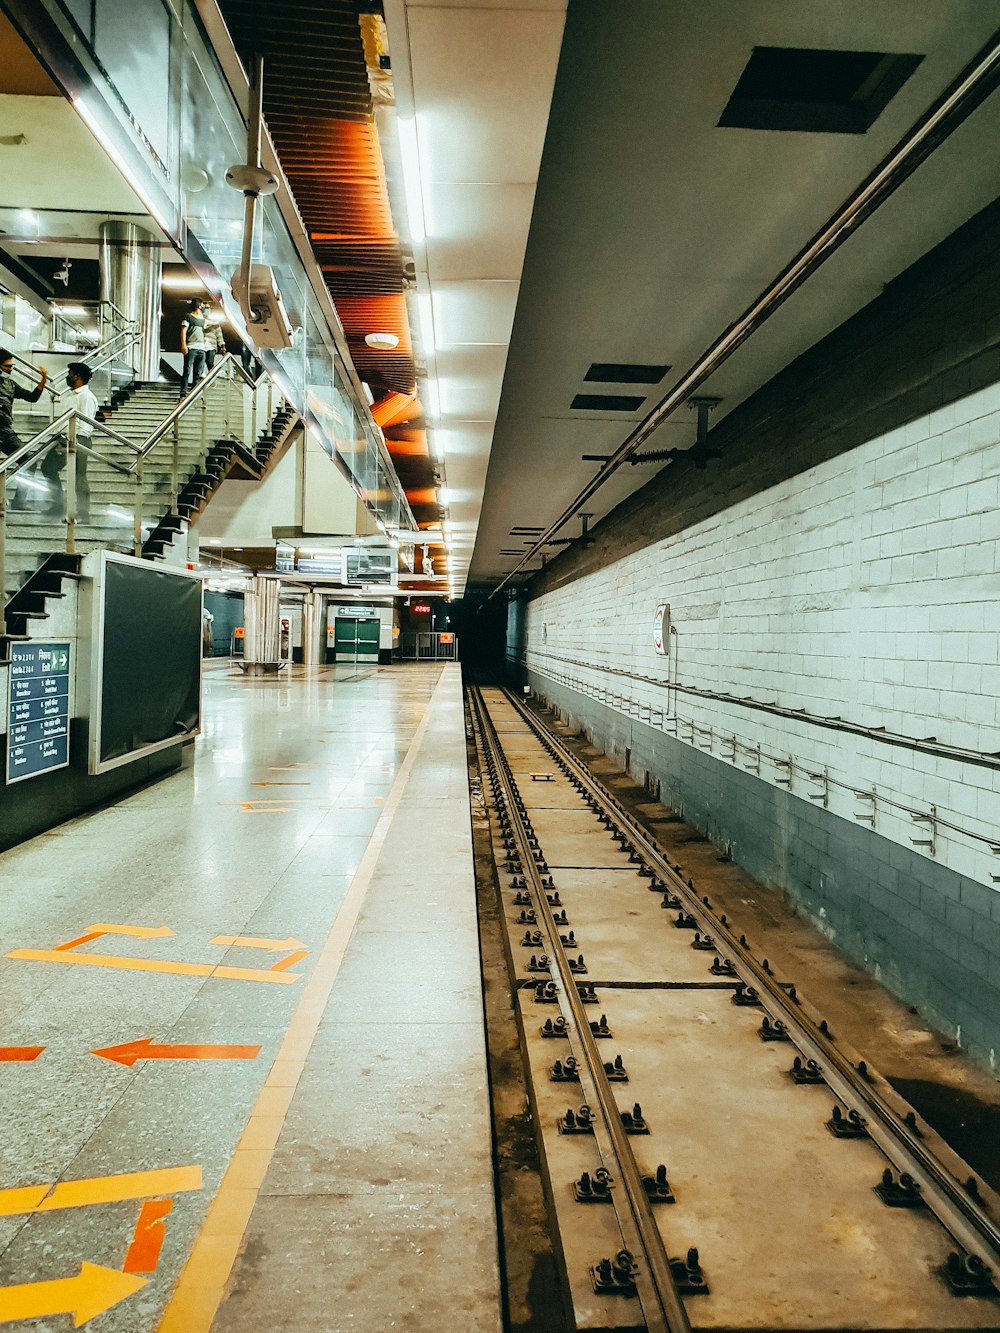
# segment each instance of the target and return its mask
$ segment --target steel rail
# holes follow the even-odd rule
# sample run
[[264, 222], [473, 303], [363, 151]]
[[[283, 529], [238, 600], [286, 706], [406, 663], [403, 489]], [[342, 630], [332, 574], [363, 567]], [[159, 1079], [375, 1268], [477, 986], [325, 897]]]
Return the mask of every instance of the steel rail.
[[[516, 819], [515, 784], [495, 728], [477, 686], [469, 687], [484, 753], [491, 752], [505, 792], [524, 873], [531, 881], [538, 913], [558, 975], [557, 984], [575, 1032], [610, 1149], [609, 1169], [625, 1190], [627, 1207], [612, 1193], [612, 1200], [627, 1249], [638, 1249], [645, 1261], [635, 1274], [636, 1286], [648, 1333], [691, 1333], [691, 1325], [675, 1284], [660, 1230], [655, 1220], [597, 1045], [559, 934], [523, 825]], [[628, 1234], [631, 1230], [638, 1240], [629, 1244]], [[607, 1149], [601, 1153], [607, 1162]]]
[[615, 450], [591, 480], [489, 594], [489, 600], [502, 590], [539, 550], [570, 520], [656, 429], [730, 357], [838, 248], [860, 227], [1000, 83], [1000, 31], [997, 31], [857, 188], [755, 300], [695, 361], [677, 383]]
[[770, 1015], [782, 1019], [801, 1054], [820, 1063], [826, 1083], [842, 1102], [866, 1115], [869, 1137], [898, 1169], [908, 1171], [921, 1188], [922, 1196], [945, 1228], [965, 1249], [1000, 1271], [1000, 1228], [980, 1204], [904, 1123], [900, 1116], [836, 1046], [832, 1035], [826, 1034], [803, 1012], [799, 998], [790, 996], [778, 980], [758, 962], [737, 935], [673, 869], [652, 838], [594, 778], [570, 750], [531, 713], [514, 693], [504, 687], [503, 693], [546, 748], [556, 752], [611, 818], [615, 820], [661, 879], [670, 886], [702, 928], [719, 942], [719, 952], [737, 960], [742, 981], [751, 982], [765, 1001]]

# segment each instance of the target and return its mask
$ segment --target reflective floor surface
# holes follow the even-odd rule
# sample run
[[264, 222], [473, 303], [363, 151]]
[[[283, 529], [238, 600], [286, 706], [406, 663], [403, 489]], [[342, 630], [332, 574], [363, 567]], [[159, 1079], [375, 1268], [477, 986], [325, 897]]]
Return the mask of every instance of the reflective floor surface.
[[206, 667], [204, 731], [183, 771], [0, 856], [4, 930], [0, 995], [0, 1320], [54, 1332], [87, 1323], [102, 1333], [298, 1330], [456, 1329], [494, 1333], [500, 1323], [488, 1107], [460, 675], [456, 665], [295, 669], [277, 678], [246, 678], [221, 661]]

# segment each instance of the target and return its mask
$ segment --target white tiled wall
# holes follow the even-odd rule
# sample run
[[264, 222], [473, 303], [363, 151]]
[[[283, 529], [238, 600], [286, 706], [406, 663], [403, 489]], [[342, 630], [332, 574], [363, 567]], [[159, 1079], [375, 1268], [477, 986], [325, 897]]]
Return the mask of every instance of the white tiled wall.
[[[667, 703], [667, 669], [682, 685], [697, 686], [989, 754], [1000, 749], [1000, 385], [932, 413], [527, 605], [527, 659], [534, 670], [560, 673], [590, 687], [603, 685], [659, 712]], [[731, 737], [768, 755], [795, 757], [792, 791], [805, 799], [819, 787], [803, 771], [829, 769], [829, 809], [851, 819], [872, 809], [849, 789], [877, 789], [876, 829], [907, 846], [928, 835], [899, 805], [921, 811], [937, 806], [936, 860], [991, 885], [1000, 873], [1000, 857], [967, 832], [1000, 842], [1000, 775], [995, 771], [671, 690], [672, 731], [723, 758], [732, 753]], [[654, 654], [651, 622], [660, 601], [669, 602], [676, 632], [669, 661]], [[660, 686], [606, 676], [607, 667], [658, 678]], [[768, 781], [786, 773], [765, 759], [760, 775]], [[753, 766], [738, 747], [735, 762]], [[691, 735], [691, 723], [712, 731]]]

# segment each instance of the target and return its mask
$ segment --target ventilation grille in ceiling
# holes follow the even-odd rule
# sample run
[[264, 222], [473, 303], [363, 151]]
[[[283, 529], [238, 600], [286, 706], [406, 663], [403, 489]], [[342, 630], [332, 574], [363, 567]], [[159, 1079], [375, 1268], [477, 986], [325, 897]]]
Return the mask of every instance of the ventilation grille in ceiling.
[[671, 367], [667, 365], [646, 365], [630, 363], [592, 363], [584, 377], [585, 381], [595, 382], [616, 383], [654, 384], [661, 381]]
[[862, 134], [866, 132], [924, 58], [920, 55], [890, 54], [877, 52], [767, 47], [755, 47], [719, 121], [719, 126], [780, 131]]
[[571, 408], [579, 410], [602, 411], [633, 412], [639, 409], [645, 400], [644, 396], [585, 394], [576, 394], [571, 403]]

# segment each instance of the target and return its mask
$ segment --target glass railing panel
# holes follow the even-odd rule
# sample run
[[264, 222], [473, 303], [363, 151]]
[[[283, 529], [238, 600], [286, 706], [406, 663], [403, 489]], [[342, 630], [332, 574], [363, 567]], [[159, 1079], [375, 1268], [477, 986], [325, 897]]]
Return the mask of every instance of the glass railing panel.
[[242, 380], [228, 376], [224, 370], [215, 380], [188, 396], [185, 409], [142, 459], [143, 493], [142, 518], [147, 527], [155, 527], [165, 515], [175, 509], [175, 501], [191, 480], [204, 473], [209, 455], [219, 441], [230, 440], [246, 443], [244, 427], [250, 391]]
[[[73, 97], [79, 115], [128, 165], [152, 211], [172, 240], [181, 245], [185, 226], [219, 273], [218, 289], [238, 332], [243, 323], [228, 290], [240, 262], [244, 198], [225, 184], [225, 169], [245, 155], [245, 123], [191, 0], [178, 0], [168, 8], [153, 0], [139, 0], [140, 18], [128, 28], [128, 40], [117, 21], [120, 11], [108, 0], [42, 0], [24, 9], [28, 35], [67, 94], [72, 95], [83, 81], [85, 91]], [[262, 199], [252, 257], [273, 267], [295, 334], [292, 347], [263, 353], [268, 366], [279, 373], [298, 409], [313, 415], [329, 449], [353, 461], [350, 472], [365, 489], [378, 483], [378, 469], [363, 430], [349, 430], [343, 421], [332, 427], [336, 404], [329, 383], [353, 400], [358, 392], [340, 364], [334, 317], [322, 292], [322, 278], [313, 262], [304, 263], [276, 198]], [[143, 32], [142, 51], [136, 56], [133, 35]], [[367, 421], [365, 407], [358, 401], [355, 414]], [[155, 89], [149, 84], [148, 71], [156, 70]], [[395, 485], [394, 507], [402, 503]], [[101, 312], [102, 337], [108, 321]], [[229, 433], [241, 433], [232, 420]], [[349, 448], [340, 447], [346, 431]]]
[[64, 510], [60, 505], [58, 495], [48, 477], [39, 469], [53, 465], [44, 455], [33, 466], [21, 468], [13, 477], [0, 473], [0, 485], [4, 487], [5, 505], [5, 565], [3, 579], [5, 601], [21, 586], [49, 553], [66, 549], [66, 528]]
[[[128, 471], [133, 457], [125, 447], [106, 437], [94, 435], [89, 449], [78, 450], [75, 472], [76, 490], [76, 522], [74, 528], [75, 545], [78, 551], [102, 548], [128, 553], [133, 551], [137, 491], [134, 476]], [[64, 491], [68, 481], [64, 469], [62, 480]]]

